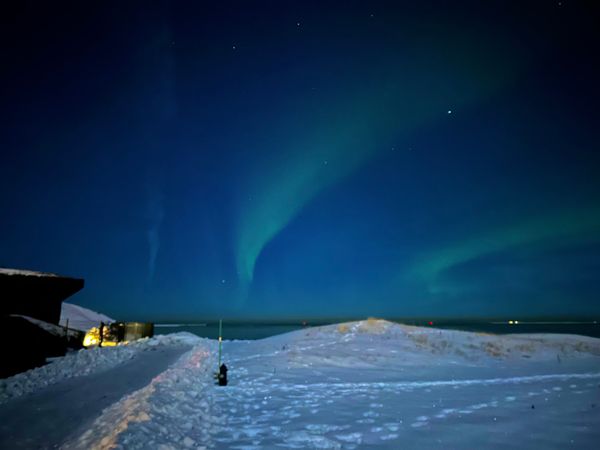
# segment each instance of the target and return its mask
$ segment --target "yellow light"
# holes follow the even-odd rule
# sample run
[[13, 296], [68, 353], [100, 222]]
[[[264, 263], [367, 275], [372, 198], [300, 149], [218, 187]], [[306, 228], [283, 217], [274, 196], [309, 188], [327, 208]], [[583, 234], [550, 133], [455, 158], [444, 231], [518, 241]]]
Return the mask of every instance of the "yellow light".
[[513, 320], [508, 320], [510, 321], [507, 323], [512, 324], [515, 322]]
[[83, 342], [84, 347], [88, 347], [96, 345], [100, 344], [99, 343], [99, 332], [98, 328], [94, 327], [94, 328], [89, 329], [85, 336]]

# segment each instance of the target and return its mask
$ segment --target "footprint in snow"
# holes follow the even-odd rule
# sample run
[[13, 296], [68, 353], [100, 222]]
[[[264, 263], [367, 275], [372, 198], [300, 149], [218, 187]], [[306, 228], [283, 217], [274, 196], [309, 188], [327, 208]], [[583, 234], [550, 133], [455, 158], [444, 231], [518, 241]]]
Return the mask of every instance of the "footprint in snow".
[[395, 423], [388, 423], [384, 424], [384, 426], [391, 431], [398, 431], [399, 429], [399, 424]]
[[398, 438], [398, 434], [394, 433], [389, 433], [391, 434], [384, 435], [379, 437], [380, 440], [391, 440], [396, 439]]
[[356, 420], [356, 423], [363, 424], [372, 424], [376, 421], [373, 419], [368, 418], [366, 419], [360, 419]]
[[340, 441], [348, 443], [361, 444], [362, 442], [362, 434], [358, 432], [354, 432], [356, 433], [352, 433], [343, 435], [335, 435], [336, 439], [340, 440]]

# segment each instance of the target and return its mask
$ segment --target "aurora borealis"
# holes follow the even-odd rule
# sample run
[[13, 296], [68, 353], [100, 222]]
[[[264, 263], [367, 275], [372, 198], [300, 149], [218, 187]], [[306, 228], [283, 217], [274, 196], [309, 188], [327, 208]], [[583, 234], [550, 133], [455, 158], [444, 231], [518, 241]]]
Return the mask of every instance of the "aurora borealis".
[[2, 132], [0, 266], [56, 272], [86, 278], [86, 287], [72, 301], [122, 319], [191, 321], [211, 318], [270, 319], [383, 316], [485, 317], [510, 315], [591, 316], [600, 314], [596, 284], [600, 267], [600, 164], [597, 8], [585, 2], [344, 2], [269, 2], [169, 3], [113, 5], [49, 5], [28, 1], [5, 14]]

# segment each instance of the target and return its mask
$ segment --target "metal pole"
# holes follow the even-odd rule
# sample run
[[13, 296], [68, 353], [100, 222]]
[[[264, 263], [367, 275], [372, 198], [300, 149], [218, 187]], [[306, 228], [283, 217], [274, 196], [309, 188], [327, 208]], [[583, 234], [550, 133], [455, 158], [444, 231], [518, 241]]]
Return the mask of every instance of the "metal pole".
[[218, 361], [218, 369], [220, 368], [221, 364], [221, 356], [222, 336], [222, 321], [220, 318], [219, 323], [219, 342]]

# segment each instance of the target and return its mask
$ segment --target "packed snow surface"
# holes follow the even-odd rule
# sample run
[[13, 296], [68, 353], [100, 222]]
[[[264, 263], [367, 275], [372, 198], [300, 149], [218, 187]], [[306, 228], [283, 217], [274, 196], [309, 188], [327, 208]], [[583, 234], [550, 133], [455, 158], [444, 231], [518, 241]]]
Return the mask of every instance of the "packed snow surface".
[[[229, 386], [215, 386], [213, 375], [217, 365], [217, 341], [186, 336], [193, 348], [143, 388], [133, 392], [102, 411], [83, 431], [72, 435], [61, 446], [68, 449], [109, 448], [142, 449], [214, 448], [218, 449], [303, 448], [350, 449], [375, 448], [597, 448], [600, 430], [600, 339], [568, 335], [512, 335], [504, 336], [403, 326], [378, 319], [305, 329], [257, 341], [224, 341], [223, 358], [229, 369]], [[100, 349], [119, 352], [121, 348]], [[150, 345], [156, 338], [139, 345]]]
[[60, 325], [82, 331], [87, 331], [94, 327], [98, 327], [102, 321], [107, 324], [115, 321], [111, 318], [105, 315], [77, 305], [65, 302], [62, 303], [60, 321]]

